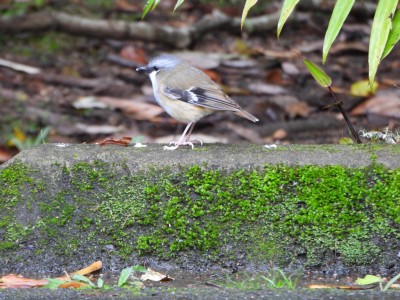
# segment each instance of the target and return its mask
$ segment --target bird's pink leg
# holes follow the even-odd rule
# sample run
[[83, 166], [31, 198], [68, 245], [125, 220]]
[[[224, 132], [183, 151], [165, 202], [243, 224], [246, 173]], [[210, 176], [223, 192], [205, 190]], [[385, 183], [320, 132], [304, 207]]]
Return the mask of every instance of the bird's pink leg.
[[186, 137], [188, 131], [189, 131], [189, 137], [192, 130], [188, 130], [193, 126], [194, 127], [195, 122], [190, 122], [186, 127], [182, 135], [178, 141], [174, 141], [170, 142], [170, 145], [173, 144], [173, 146], [164, 146], [163, 150], [176, 150], [179, 146], [184, 145], [188, 145], [192, 147], [193, 150], [194, 146], [192, 142], [188, 141], [187, 137], [185, 140], [185, 136]]
[[195, 125], [195, 123], [193, 123], [193, 125], [190, 129], [187, 135], [186, 136], [186, 142], [196, 143], [196, 142], [200, 143], [201, 146], [203, 143], [202, 141], [198, 139], [192, 140], [190, 140], [190, 137]]

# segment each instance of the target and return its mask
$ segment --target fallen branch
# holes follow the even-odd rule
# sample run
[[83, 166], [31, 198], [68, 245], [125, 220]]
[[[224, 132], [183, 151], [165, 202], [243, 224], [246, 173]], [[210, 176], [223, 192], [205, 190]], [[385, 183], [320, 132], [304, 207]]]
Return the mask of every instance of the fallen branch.
[[[122, 39], [126, 38], [148, 42], [161, 43], [178, 48], [184, 48], [190, 45], [206, 33], [222, 28], [239, 30], [240, 26], [240, 18], [228, 16], [218, 11], [214, 11], [213, 13], [204, 17], [196, 23], [183, 27], [178, 28], [162, 24], [153, 24], [141, 21], [133, 22], [88, 19], [83, 17], [60, 12], [42, 12], [32, 13], [21, 16], [4, 16], [0, 17], [0, 33], [5, 33], [10, 34], [22, 32], [34, 32], [52, 29], [85, 36], [107, 38], [117, 38]], [[279, 16], [279, 12], [254, 18], [248, 18], [244, 24], [243, 30], [249, 33], [261, 30], [269, 30], [276, 26]]]

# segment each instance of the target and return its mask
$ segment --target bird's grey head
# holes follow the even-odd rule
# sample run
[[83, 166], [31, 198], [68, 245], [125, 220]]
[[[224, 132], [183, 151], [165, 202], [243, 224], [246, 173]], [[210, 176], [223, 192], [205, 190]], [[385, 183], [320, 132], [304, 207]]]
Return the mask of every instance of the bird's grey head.
[[140, 67], [136, 69], [136, 71], [145, 73], [149, 74], [153, 72], [158, 72], [159, 70], [173, 68], [178, 64], [182, 62], [183, 61], [174, 56], [164, 54], [166, 55], [162, 55], [152, 58], [150, 61], [147, 66]]

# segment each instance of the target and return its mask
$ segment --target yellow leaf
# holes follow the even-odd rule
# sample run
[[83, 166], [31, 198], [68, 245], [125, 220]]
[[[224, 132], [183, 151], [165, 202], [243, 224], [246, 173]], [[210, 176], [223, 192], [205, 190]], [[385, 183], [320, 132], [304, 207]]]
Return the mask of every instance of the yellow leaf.
[[372, 85], [370, 85], [369, 80], [363, 80], [355, 82], [351, 85], [350, 91], [351, 95], [359, 97], [367, 97], [373, 95], [377, 90], [379, 86], [379, 84], [375, 81], [373, 81]]

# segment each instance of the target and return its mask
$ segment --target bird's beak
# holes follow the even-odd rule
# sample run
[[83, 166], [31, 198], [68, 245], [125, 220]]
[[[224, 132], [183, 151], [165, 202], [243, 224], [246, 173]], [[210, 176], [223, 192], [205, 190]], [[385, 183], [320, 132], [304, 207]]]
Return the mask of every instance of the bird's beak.
[[142, 73], [148, 73], [148, 69], [147, 66], [144, 66], [136, 68], [136, 71]]

